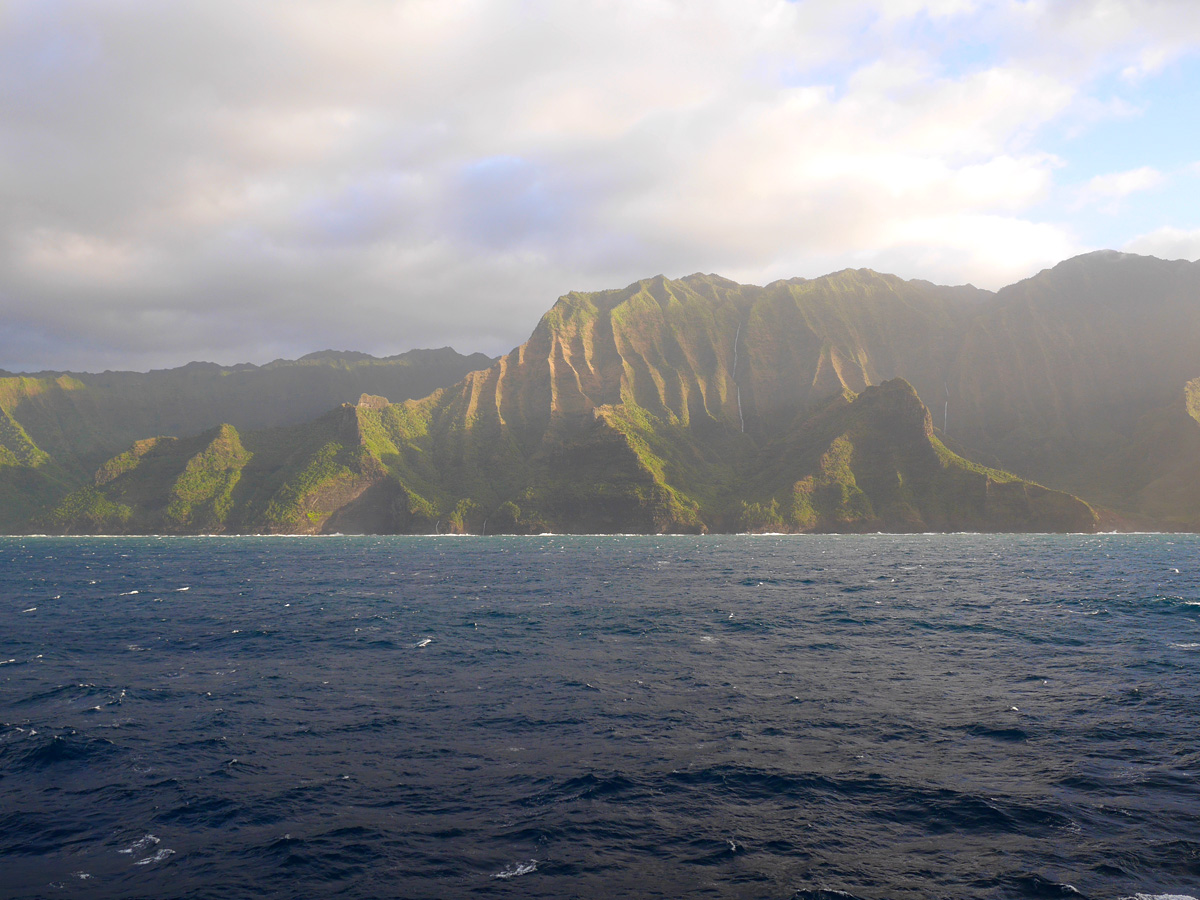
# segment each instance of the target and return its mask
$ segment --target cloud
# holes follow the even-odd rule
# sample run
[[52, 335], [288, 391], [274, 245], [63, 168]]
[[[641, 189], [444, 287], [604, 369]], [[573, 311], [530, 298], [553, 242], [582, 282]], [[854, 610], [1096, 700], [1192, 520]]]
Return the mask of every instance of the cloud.
[[1095, 176], [1084, 186], [1083, 194], [1087, 201], [1119, 199], [1136, 192], [1148, 190], [1161, 186], [1165, 180], [1165, 175], [1152, 167], [1144, 166], [1136, 169]]
[[[349, 0], [336, 4], [306, 0], [77, 3], [13, 0], [0, 19], [0, 367], [145, 367], [202, 358], [260, 361], [334, 345], [386, 354], [425, 344], [500, 352], [521, 341], [557, 294], [616, 286], [646, 275], [715, 271], [752, 282], [864, 264], [912, 276], [998, 287], [1082, 249], [1066, 208], [1049, 209], [1065, 160], [1039, 143], [1049, 124], [1131, 116], [1130, 105], [1093, 87], [1103, 76], [1149, 79], [1200, 43], [1200, 9], [1166, 0], [1064, 2], [885, 0], [830, 4], [756, 0], [555, 3], [550, 0]], [[1154, 180], [1149, 167], [1093, 180], [1088, 202], [1112, 202]]]
[[1154, 256], [1165, 259], [1183, 259], [1193, 261], [1200, 259], [1200, 229], [1185, 230], [1167, 226], [1149, 233], [1138, 236], [1127, 243], [1122, 249], [1128, 252]]

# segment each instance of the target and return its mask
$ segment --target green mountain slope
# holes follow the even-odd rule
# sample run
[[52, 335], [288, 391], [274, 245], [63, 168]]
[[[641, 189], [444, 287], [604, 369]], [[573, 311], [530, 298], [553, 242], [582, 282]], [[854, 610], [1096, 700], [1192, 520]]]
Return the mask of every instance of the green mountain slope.
[[[73, 479], [87, 480], [102, 461], [155, 434], [193, 434], [222, 420], [235, 427], [248, 457], [217, 525], [225, 530], [530, 530], [639, 531], [728, 529], [1086, 529], [1094, 519], [1091, 510], [1001, 469], [1095, 503], [1106, 527], [1200, 528], [1200, 270], [1200, 264], [1105, 252], [1078, 257], [994, 294], [969, 287], [947, 288], [858, 269], [752, 287], [710, 275], [645, 279], [623, 289], [562, 296], [517, 350], [419, 399], [367, 383], [392, 363], [343, 355], [281, 365], [281, 373], [176, 369], [174, 385], [192, 377], [215, 397], [241, 377], [252, 384], [223, 401], [174, 403], [165, 393], [129, 412], [116, 381], [103, 389], [95, 376], [0, 379], [0, 402], [31, 444]], [[339, 386], [398, 401], [367, 400], [301, 425], [329, 393], [291, 390], [305, 366], [329, 384], [331, 367], [341, 372]], [[147, 500], [130, 504], [130, 523], [152, 521]], [[9, 454], [31, 453], [14, 430]], [[122, 503], [112, 487], [92, 485], [109, 502]], [[165, 511], [170, 485], [162, 483], [154, 501]], [[880, 407], [880, 396], [906, 413], [899, 418]], [[913, 389], [888, 386], [900, 377]]]
[[359, 353], [321, 352], [295, 360], [278, 360], [263, 366], [243, 365], [226, 367], [196, 362], [180, 368], [146, 373], [108, 372], [97, 374], [48, 373], [13, 377], [0, 372], [0, 404], [46, 453], [68, 470], [87, 476], [103, 461], [136, 440], [159, 435], [185, 436], [228, 422], [241, 429], [258, 429], [304, 422], [339, 404], [355, 399], [364, 392], [382, 394], [398, 400], [425, 396], [438, 388], [453, 384], [472, 370], [489, 366], [493, 360], [478, 353], [467, 357], [447, 348], [439, 350], [418, 350], [382, 359]]
[[48, 453], [39, 447], [10, 411], [13, 405], [13, 396], [29, 388], [20, 385], [6, 394], [0, 384], [0, 531], [9, 531], [27, 528], [35, 512], [46, 508], [69, 490], [72, 484], [71, 476], [54, 462]]
[[[244, 434], [247, 453], [230, 506], [215, 531], [610, 531], [1031, 529], [1088, 530], [1095, 524], [1092, 511], [1080, 501], [968, 463], [937, 441], [927, 411], [907, 381], [869, 385], [902, 364], [935, 380], [934, 350], [944, 345], [945, 329], [967, 318], [980, 297], [973, 289], [951, 290], [860, 272], [843, 272], [815, 282], [784, 282], [752, 289], [711, 276], [645, 280], [620, 291], [566, 295], [545, 315], [527, 343], [447, 390], [397, 404], [366, 395], [305, 426]], [[181, 475], [211, 438], [171, 445], [172, 466], [153, 469], [153, 453], [124, 455], [106, 466], [121, 475], [88, 488], [113, 505], [132, 508], [124, 526], [136, 530], [173, 529], [178, 521], [164, 518]], [[73, 530], [73, 497], [57, 512], [56, 527]]]
[[1022, 480], [1011, 474], [975, 464], [950, 451], [935, 435], [930, 415], [908, 382], [898, 378], [867, 389], [855, 398], [848, 393], [832, 400], [811, 417], [802, 421], [768, 453], [758, 481], [758, 502], [743, 504], [741, 527], [776, 530], [997, 531], [1091, 531], [1096, 525], [1095, 513], [1081, 500]]
[[366, 391], [384, 392], [397, 399], [424, 396], [439, 387], [455, 383], [471, 370], [490, 365], [492, 360], [479, 354], [465, 357], [447, 348], [440, 350], [419, 350], [381, 360], [361, 353], [319, 352], [294, 361], [280, 360], [261, 367], [249, 365], [226, 367], [197, 363], [173, 370], [133, 373], [6, 375], [0, 372], [0, 528], [11, 530], [40, 516], [73, 488], [89, 482], [96, 467], [134, 442], [157, 436], [188, 436], [226, 422], [243, 429], [259, 429], [303, 422]]
[[947, 375], [951, 433], [970, 446], [984, 448], [1012, 470], [1118, 510], [1146, 527], [1169, 527], [1199, 519], [1194, 492], [1179, 494], [1174, 503], [1161, 492], [1149, 506], [1147, 488], [1184, 463], [1193, 430], [1186, 412], [1185, 386], [1200, 375], [1200, 264], [1104, 251], [1072, 259], [1002, 291], [976, 315], [964, 335], [955, 361]]
[[[968, 462], [945, 448], [934, 434], [928, 413], [909, 384], [898, 379], [855, 395], [848, 391], [831, 398], [775, 441], [759, 448], [747, 437], [707, 454], [697, 443], [668, 461], [657, 453], [653, 422], [619, 405], [556, 427], [530, 457], [507, 456], [503, 447], [482, 441], [457, 419], [453, 397], [395, 405], [367, 396], [303, 426], [240, 435], [228, 424], [191, 439], [144, 440], [100, 468], [92, 484], [69, 495], [47, 520], [47, 529], [68, 532], [487, 532], [637, 532], [735, 530], [784, 531], [1091, 530], [1096, 517], [1083, 501]], [[723, 480], [694, 495], [688, 489], [703, 474], [718, 473]]]

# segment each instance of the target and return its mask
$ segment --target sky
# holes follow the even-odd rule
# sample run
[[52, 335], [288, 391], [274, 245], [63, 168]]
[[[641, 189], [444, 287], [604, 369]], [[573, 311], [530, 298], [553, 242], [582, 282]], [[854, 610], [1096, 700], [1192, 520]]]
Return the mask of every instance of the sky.
[[387, 354], [436, 345], [497, 355], [522, 342], [558, 296], [570, 291], [616, 288], [648, 276], [714, 272], [749, 284], [860, 267], [939, 282], [997, 289], [1076, 254], [1104, 248], [1193, 260], [1200, 256], [1200, 4], [1189, 0], [458, 0], [0, 0], [0, 367], [9, 371], [151, 369], [200, 360], [259, 363], [328, 348]]

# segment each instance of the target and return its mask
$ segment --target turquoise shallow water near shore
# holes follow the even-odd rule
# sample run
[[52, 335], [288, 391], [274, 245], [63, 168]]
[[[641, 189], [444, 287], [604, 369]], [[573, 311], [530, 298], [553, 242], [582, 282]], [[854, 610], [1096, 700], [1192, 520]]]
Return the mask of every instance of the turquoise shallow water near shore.
[[1200, 539], [1192, 535], [655, 537], [0, 538], [0, 896], [7, 897], [612, 897], [1126, 897], [1200, 892]]

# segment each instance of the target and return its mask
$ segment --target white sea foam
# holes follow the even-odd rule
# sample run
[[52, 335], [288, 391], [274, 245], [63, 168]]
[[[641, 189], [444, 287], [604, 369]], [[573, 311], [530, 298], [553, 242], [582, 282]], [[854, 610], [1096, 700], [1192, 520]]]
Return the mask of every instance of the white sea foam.
[[1198, 899], [1190, 895], [1176, 894], [1148, 894], [1138, 893], [1132, 898], [1126, 898], [1126, 900], [1196, 900]]
[[190, 590], [190, 586], [186, 586], [175, 589], [175, 592], [185, 592], [189, 590]]
[[24, 613], [27, 613], [32, 612], [37, 610], [37, 607], [31, 607], [33, 608], [28, 608], [23, 610]]
[[416, 644], [416, 648], [423, 648], [427, 646], [432, 642], [432, 638], [424, 638]]
[[136, 595], [141, 592], [137, 590], [132, 590], [130, 591], [121, 593], [117, 596], [129, 596]]
[[136, 861], [133, 865], [147, 865], [160, 862], [166, 859], [175, 853], [174, 849], [166, 848], [161, 848], [152, 856]]
[[149, 833], [134, 842], [127, 848], [118, 851], [118, 853], [130, 855], [156, 845], [160, 843], [160, 839], [156, 836]]
[[515, 863], [511, 866], [492, 876], [495, 879], [506, 880], [528, 874], [537, 871], [537, 861], [532, 859], [525, 863]]

